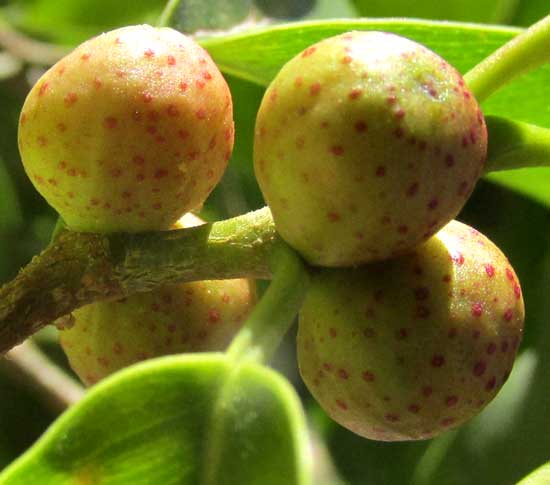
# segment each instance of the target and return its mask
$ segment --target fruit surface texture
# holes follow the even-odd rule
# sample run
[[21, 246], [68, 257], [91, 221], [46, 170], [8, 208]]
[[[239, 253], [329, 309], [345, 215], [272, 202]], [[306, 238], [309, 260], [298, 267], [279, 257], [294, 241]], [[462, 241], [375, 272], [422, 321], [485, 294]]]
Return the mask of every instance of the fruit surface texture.
[[459, 212], [481, 173], [486, 158], [487, 136], [485, 121], [477, 102], [465, 85], [461, 75], [443, 59], [422, 45], [392, 34], [377, 32], [351, 32], [324, 40], [307, 48], [284, 66], [266, 91], [257, 117], [254, 153], [255, 172], [264, 196], [272, 211], [277, 228], [284, 239], [303, 254], [310, 263], [325, 266], [347, 266], [389, 258], [406, 252], [435, 233]]
[[108, 375], [131, 364], [147, 359], [175, 353], [211, 351], [223, 351], [237, 332], [250, 312], [255, 301], [254, 284], [244, 279], [217, 281], [205, 281], [166, 286], [152, 292], [137, 294], [120, 301], [96, 303], [80, 308], [73, 313], [74, 323], [72, 327], [60, 332], [60, 341], [73, 369], [86, 385], [91, 385]]
[[469, 226], [453, 221], [409, 255], [391, 261], [350, 269], [322, 269], [316, 276], [301, 312], [298, 336], [298, 358], [302, 377], [317, 401], [334, 420], [357, 434], [372, 439], [387, 441], [426, 439], [461, 424], [481, 411], [495, 396], [508, 377], [522, 336], [524, 317], [524, 306], [518, 278], [507, 259], [491, 241]]
[[201, 205], [223, 174], [232, 149], [234, 133], [231, 96], [226, 82], [206, 51], [189, 38], [174, 30], [143, 25], [123, 28], [106, 33], [83, 43], [44, 74], [29, 93], [20, 116], [19, 145], [25, 169], [37, 189], [62, 216], [70, 228], [75, 230], [105, 232], [167, 229], [184, 213]]

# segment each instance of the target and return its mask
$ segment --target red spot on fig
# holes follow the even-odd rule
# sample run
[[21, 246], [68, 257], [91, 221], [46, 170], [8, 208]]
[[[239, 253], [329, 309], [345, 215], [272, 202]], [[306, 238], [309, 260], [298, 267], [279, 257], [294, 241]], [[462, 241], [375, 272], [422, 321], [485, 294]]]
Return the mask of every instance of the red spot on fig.
[[488, 392], [489, 391], [493, 390], [496, 384], [496, 377], [494, 376], [487, 381], [485, 388]]
[[473, 370], [473, 374], [478, 377], [484, 374], [487, 366], [485, 362], [483, 361], [478, 361], [474, 366]]
[[343, 410], [347, 410], [348, 408], [347, 404], [344, 401], [337, 399], [335, 401], [338, 406], [339, 407]]
[[72, 91], [65, 96], [64, 101], [65, 106], [69, 107], [75, 104], [78, 99], [78, 95]]
[[362, 373], [362, 377], [364, 381], [368, 382], [372, 382], [375, 380], [375, 376], [372, 372], [368, 371], [365, 371]]
[[338, 376], [342, 379], [346, 380], [350, 377], [349, 376], [348, 372], [344, 369], [339, 369], [338, 372]]
[[432, 396], [433, 391], [432, 387], [428, 386], [426, 386], [422, 388], [422, 395], [426, 397], [429, 397], [431, 394]]
[[334, 222], [340, 221], [341, 217], [340, 214], [339, 214], [335, 212], [330, 212], [326, 214], [329, 221]]
[[503, 317], [505, 321], [511, 321], [513, 317], [513, 309], [509, 308], [504, 313]]
[[336, 338], [337, 336], [337, 330], [335, 328], [331, 327], [330, 329], [329, 327], [329, 334], [331, 338]]
[[108, 129], [112, 129], [116, 128], [118, 124], [118, 120], [114, 117], [106, 117], [104, 120], [104, 126]]
[[208, 313], [208, 319], [209, 323], [213, 324], [219, 322], [221, 316], [219, 311], [215, 309], [210, 309]]
[[344, 152], [344, 148], [340, 145], [335, 145], [330, 148], [330, 152], [334, 155], [337, 156], [341, 156]]
[[348, 94], [349, 99], [354, 100], [358, 98], [362, 93], [362, 89], [358, 89], [354, 89], [351, 91], [350, 90], [349, 96]]
[[493, 277], [495, 274], [495, 267], [490, 264], [486, 264], [485, 266], [485, 270], [488, 276], [489, 277]]
[[406, 193], [407, 196], [410, 197], [414, 196], [418, 191], [419, 186], [420, 185], [416, 182], [412, 184], [407, 188]]
[[445, 362], [445, 360], [444, 356], [440, 354], [437, 354], [432, 357], [431, 362], [432, 367], [438, 368], [443, 366]]
[[458, 397], [454, 395], [452, 396], [448, 396], [445, 401], [445, 403], [447, 407], [451, 407], [456, 405], [458, 401]]
[[43, 96], [46, 92], [48, 90], [49, 84], [48, 82], [45, 82], [40, 86], [38, 95], [41, 96]]
[[489, 355], [494, 354], [497, 348], [496, 344], [493, 342], [492, 342], [487, 345], [487, 352]]
[[172, 55], [168, 55], [167, 58], [167, 63], [169, 66], [173, 66], [176, 65], [176, 60], [174, 56]]
[[386, 175], [386, 168], [383, 166], [378, 166], [375, 173], [377, 177], [382, 177]]
[[472, 316], [476, 317], [480, 317], [482, 315], [483, 311], [483, 307], [481, 303], [477, 302], [475, 303], [473, 303], [471, 307], [471, 312]]
[[314, 82], [310, 87], [310, 94], [313, 95], [317, 95], [319, 92], [321, 88], [321, 86], [319, 82]]
[[420, 406], [417, 404], [410, 404], [408, 407], [409, 412], [414, 413], [412, 414], [417, 414], [420, 410]]
[[302, 52], [301, 57], [303, 58], [311, 56], [316, 50], [316, 47], [312, 46], [310, 47], [309, 47]]
[[361, 121], [359, 121], [355, 123], [354, 127], [355, 131], [361, 133], [366, 131], [367, 130], [367, 126], [365, 122]]
[[452, 261], [457, 265], [460, 266], [464, 263], [465, 260], [463, 254], [457, 251], [458, 252], [454, 252], [451, 256]]
[[400, 329], [396, 331], [396, 333], [395, 338], [398, 340], [403, 340], [407, 338], [408, 336], [408, 329], [406, 328], [400, 328]]

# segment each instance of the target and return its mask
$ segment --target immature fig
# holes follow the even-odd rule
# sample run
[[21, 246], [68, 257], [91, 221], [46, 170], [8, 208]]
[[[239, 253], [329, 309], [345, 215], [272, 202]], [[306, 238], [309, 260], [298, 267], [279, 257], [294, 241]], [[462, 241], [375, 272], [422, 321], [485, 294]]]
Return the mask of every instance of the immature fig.
[[206, 51], [192, 40], [175, 30], [142, 25], [122, 28], [96, 37], [84, 43], [56, 64], [40, 78], [27, 97], [20, 116], [19, 145], [24, 166], [35, 187], [61, 215], [72, 230], [105, 232], [167, 229], [184, 213], [202, 204], [222, 175], [233, 147], [232, 101], [227, 84]]
[[475, 415], [492, 400], [509, 375], [523, 331], [524, 307], [518, 279], [506, 258], [492, 242], [475, 230], [454, 220], [409, 255], [390, 261], [349, 269], [321, 269], [315, 278], [300, 315], [298, 339], [298, 358], [302, 377], [315, 398], [333, 419], [355, 433], [368, 438], [387, 441], [426, 439], [463, 423]]
[[242, 325], [252, 308], [255, 298], [253, 283], [244, 279], [218, 281], [205, 281], [166, 286], [152, 292], [133, 295], [121, 301], [95, 303], [76, 310], [73, 314], [73, 326], [60, 331], [60, 341], [73, 369], [84, 383], [91, 385], [115, 371], [142, 360], [175, 353], [210, 351], [223, 351]]
[[267, 89], [257, 116], [254, 153], [255, 172], [264, 196], [272, 211], [277, 228], [283, 238], [303, 254], [310, 263], [325, 266], [347, 266], [389, 258], [406, 252], [435, 233], [458, 213], [480, 175], [486, 157], [487, 135], [484, 119], [477, 103], [458, 72], [440, 57], [420, 44], [392, 34], [377, 32], [351, 32], [324, 40], [308, 48], [285, 65]]
[[[60, 341], [73, 369], [85, 384], [91, 385], [106, 376], [124, 367], [145, 359], [176, 353], [208, 351], [223, 351], [243, 324], [255, 304], [256, 296], [254, 282], [244, 279], [206, 281], [164, 286], [152, 292], [138, 293], [119, 301], [94, 303], [80, 308], [73, 313], [66, 328], [60, 328]], [[191, 214], [187, 214], [176, 223], [176, 228], [197, 226], [203, 222]], [[57, 323], [62, 327], [67, 318]]]

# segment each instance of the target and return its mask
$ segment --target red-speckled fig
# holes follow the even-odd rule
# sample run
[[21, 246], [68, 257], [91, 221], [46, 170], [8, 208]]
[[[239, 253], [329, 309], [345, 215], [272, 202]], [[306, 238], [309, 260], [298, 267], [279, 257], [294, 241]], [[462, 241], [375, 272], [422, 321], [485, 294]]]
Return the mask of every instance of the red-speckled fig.
[[410, 254], [394, 260], [350, 269], [321, 269], [315, 278], [300, 315], [298, 339], [298, 357], [301, 374], [307, 386], [320, 404], [333, 419], [355, 433], [371, 439], [390, 441], [424, 439], [433, 437], [470, 419], [492, 400], [510, 374], [523, 331], [524, 307], [518, 279], [507, 259], [492, 242], [475, 230], [454, 220]]
[[434, 234], [459, 212], [479, 177], [486, 157], [487, 137], [485, 121], [477, 103], [458, 72], [439, 56], [420, 44], [392, 34], [377, 32], [351, 32], [324, 40], [309, 47], [286, 64], [267, 89], [257, 117], [254, 152], [255, 172], [264, 196], [272, 211], [277, 228], [283, 238], [303, 254], [310, 263], [325, 266], [349, 266], [388, 258], [405, 253]]
[[[58, 322], [60, 326], [60, 341], [73, 369], [85, 384], [91, 385], [106, 376], [124, 367], [145, 359], [176, 353], [210, 351], [223, 351], [241, 327], [256, 302], [255, 284], [246, 278], [233, 280], [205, 281], [164, 286], [152, 292], [136, 294], [119, 301], [94, 303], [83, 307], [73, 312], [72, 317]], [[188, 214], [179, 221], [177, 227], [190, 227], [202, 223], [198, 218]], [[71, 322], [64, 329], [65, 322]]]
[[37, 189], [62, 216], [71, 229], [104, 232], [167, 229], [184, 213], [202, 204], [223, 173], [232, 150], [234, 133], [231, 96], [226, 82], [206, 51], [192, 40], [175, 30], [142, 25], [122, 28], [96, 37], [82, 44], [52, 67], [40, 78], [27, 97], [20, 116], [19, 145], [24, 168]]

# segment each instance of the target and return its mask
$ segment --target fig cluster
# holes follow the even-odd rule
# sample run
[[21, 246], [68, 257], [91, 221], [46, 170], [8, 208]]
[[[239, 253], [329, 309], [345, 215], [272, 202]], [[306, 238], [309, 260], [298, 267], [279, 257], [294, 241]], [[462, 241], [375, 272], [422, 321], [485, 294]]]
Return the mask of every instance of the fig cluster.
[[333, 419], [360, 436], [389, 441], [431, 438], [474, 417], [496, 394], [509, 376], [523, 331], [524, 309], [518, 277], [501, 251], [477, 230], [453, 220], [462, 208], [482, 172], [487, 152], [487, 130], [481, 109], [459, 73], [443, 59], [419, 43], [391, 34], [379, 32], [350, 32], [321, 41], [305, 49], [283, 67], [266, 91], [257, 116], [254, 151], [255, 173], [280, 235], [315, 267], [312, 286], [300, 313], [297, 344], [301, 376], [314, 397]]
[[[258, 183], [271, 210], [278, 233], [311, 264], [312, 284], [300, 313], [297, 346], [301, 376], [316, 400], [334, 420], [363, 437], [385, 441], [427, 439], [467, 421], [492, 400], [509, 376], [523, 331], [524, 306], [518, 277], [502, 252], [477, 230], [454, 220], [467, 200], [483, 170], [487, 152], [487, 129], [481, 109], [458, 71], [431, 50], [409, 39], [383, 32], [348, 32], [311, 45], [285, 64], [266, 91], [257, 116], [254, 146], [254, 166]], [[19, 145], [25, 169], [36, 187], [73, 230], [99, 232], [169, 230], [182, 215], [200, 206], [220, 179], [232, 152], [234, 133], [231, 96], [227, 84], [208, 54], [190, 39], [173, 30], [136, 26], [116, 30], [87, 41], [45, 73], [30, 92], [20, 116]], [[197, 282], [167, 287], [119, 301], [92, 304], [73, 313], [72, 327], [61, 330], [61, 342], [75, 371], [88, 385], [133, 362], [168, 353], [225, 349], [256, 301], [252, 283], [246, 280]]]

